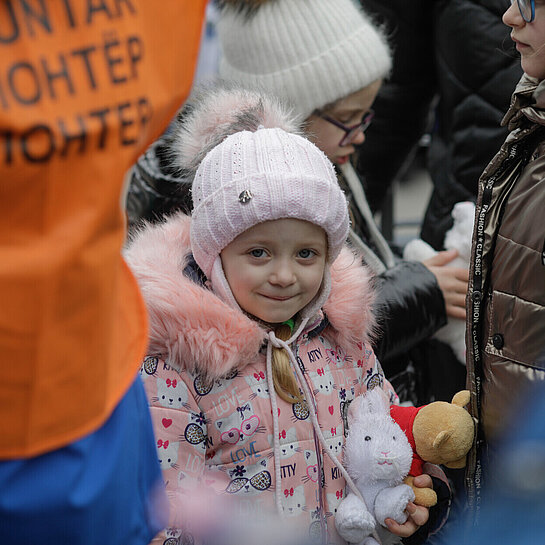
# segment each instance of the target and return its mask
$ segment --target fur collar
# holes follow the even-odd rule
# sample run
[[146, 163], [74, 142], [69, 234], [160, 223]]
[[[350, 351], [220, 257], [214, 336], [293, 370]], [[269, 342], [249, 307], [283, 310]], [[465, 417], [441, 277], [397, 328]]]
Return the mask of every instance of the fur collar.
[[[209, 290], [193, 281], [183, 274], [190, 252], [190, 217], [178, 214], [157, 225], [147, 225], [134, 235], [124, 255], [137, 280], [147, 306], [149, 317], [149, 354], [160, 355], [174, 367], [203, 373], [212, 378], [223, 376], [235, 368], [239, 369], [254, 360], [265, 339], [266, 332], [262, 327], [239, 311], [230, 307]], [[352, 251], [345, 247], [331, 268], [332, 286], [330, 295], [324, 309], [334, 332], [336, 342], [342, 345], [355, 341], [368, 341], [374, 330], [374, 320], [371, 313], [373, 298], [369, 273]]]

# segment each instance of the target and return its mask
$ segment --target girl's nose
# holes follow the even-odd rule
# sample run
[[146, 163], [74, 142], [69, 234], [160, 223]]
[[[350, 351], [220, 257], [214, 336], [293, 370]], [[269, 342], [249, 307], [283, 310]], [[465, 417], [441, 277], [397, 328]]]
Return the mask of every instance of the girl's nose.
[[285, 263], [278, 263], [275, 267], [270, 276], [270, 282], [273, 284], [283, 286], [283, 287], [291, 285], [295, 280], [295, 275], [292, 268], [289, 264]]

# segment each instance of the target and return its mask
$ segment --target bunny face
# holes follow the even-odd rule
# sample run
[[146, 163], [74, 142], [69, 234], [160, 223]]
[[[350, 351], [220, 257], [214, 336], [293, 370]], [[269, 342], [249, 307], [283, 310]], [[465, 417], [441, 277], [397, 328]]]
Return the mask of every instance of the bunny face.
[[374, 389], [357, 398], [352, 402], [349, 412], [349, 430], [345, 450], [345, 458], [349, 474], [357, 481], [385, 481], [392, 485], [398, 483], [407, 475], [411, 465], [413, 453], [405, 434], [390, 416], [388, 401], [379, 389]]

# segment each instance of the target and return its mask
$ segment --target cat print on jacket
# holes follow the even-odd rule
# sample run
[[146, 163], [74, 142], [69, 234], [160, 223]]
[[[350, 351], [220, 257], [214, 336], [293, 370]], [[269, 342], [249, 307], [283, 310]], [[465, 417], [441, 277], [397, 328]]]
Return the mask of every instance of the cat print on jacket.
[[319, 394], [328, 396], [333, 394], [335, 388], [336, 388], [332, 373], [329, 365], [326, 364], [321, 366], [314, 371], [310, 371], [309, 375], [310, 375], [314, 388], [313, 392], [315, 395]]
[[160, 405], [168, 408], [179, 409], [183, 407], [188, 408], [188, 390], [186, 384], [174, 373], [170, 373], [173, 378], [157, 378], [157, 399]]
[[252, 390], [252, 394], [250, 396], [250, 401], [256, 397], [264, 398], [265, 399], [269, 398], [269, 391], [265, 373], [263, 370], [256, 370], [245, 375], [245, 380]]
[[[280, 452], [280, 458], [283, 460], [287, 459], [300, 452], [301, 450], [297, 438], [297, 433], [295, 427], [291, 427], [289, 428], [280, 430], [279, 434]], [[272, 448], [274, 447], [274, 443], [273, 436], [269, 434], [268, 441]]]
[[157, 446], [159, 464], [160, 464], [162, 471], [170, 468], [175, 469], [179, 468], [178, 462], [178, 457], [179, 443], [168, 439], [164, 439], [158, 438], [156, 442]]

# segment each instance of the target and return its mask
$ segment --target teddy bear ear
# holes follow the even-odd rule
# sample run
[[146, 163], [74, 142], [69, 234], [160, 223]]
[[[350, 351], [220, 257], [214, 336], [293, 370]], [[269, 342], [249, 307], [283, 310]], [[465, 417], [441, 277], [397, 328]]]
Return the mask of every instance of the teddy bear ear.
[[463, 408], [464, 407], [470, 402], [470, 394], [469, 390], [463, 390], [459, 392], [458, 392], [453, 396], [452, 400], [452, 404]]
[[438, 449], [449, 439], [451, 435], [451, 431], [449, 430], [443, 430], [438, 433], [433, 442], [433, 448], [437, 450]]

